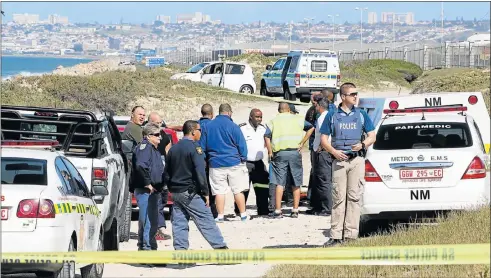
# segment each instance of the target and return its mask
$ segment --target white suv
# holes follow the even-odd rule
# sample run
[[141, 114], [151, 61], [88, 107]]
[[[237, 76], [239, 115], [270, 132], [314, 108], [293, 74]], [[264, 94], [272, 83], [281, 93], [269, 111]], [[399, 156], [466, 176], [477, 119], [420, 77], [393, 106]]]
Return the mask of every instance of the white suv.
[[489, 181], [485, 181], [488, 175], [485, 166], [488, 158], [478, 126], [472, 117], [464, 112], [468, 109], [463, 106], [447, 106], [383, 111], [385, 116], [376, 128], [376, 143], [368, 149], [365, 168], [365, 186], [362, 205], [362, 219], [360, 225], [360, 234], [365, 229], [371, 229], [370, 221], [376, 219], [406, 219], [410, 217], [427, 217], [437, 212], [471, 209], [489, 202]]

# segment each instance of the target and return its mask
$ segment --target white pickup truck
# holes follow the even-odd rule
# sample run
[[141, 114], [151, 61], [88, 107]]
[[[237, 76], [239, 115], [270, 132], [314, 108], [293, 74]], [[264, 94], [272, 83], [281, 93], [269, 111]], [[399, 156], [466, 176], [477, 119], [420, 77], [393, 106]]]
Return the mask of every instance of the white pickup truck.
[[122, 140], [112, 116], [105, 113], [96, 113], [89, 111], [53, 108], [8, 106], [4, 104], [1, 108], [1, 119], [2, 123], [1, 130], [2, 140], [55, 140], [59, 142], [57, 149], [63, 152], [66, 157], [73, 163], [82, 176], [90, 191], [93, 185], [104, 185], [109, 192], [108, 196], [98, 196], [95, 200], [103, 221], [104, 241], [104, 250], [119, 250], [119, 242], [129, 241], [131, 218], [131, 198], [128, 184], [131, 170], [126, 155], [123, 151]]

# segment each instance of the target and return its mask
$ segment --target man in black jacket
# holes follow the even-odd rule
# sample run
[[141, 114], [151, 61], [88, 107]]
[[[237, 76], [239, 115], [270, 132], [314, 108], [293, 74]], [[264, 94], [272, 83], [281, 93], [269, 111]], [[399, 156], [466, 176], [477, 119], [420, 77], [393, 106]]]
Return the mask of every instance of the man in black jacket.
[[187, 250], [189, 247], [189, 219], [192, 218], [199, 230], [211, 246], [215, 249], [228, 249], [221, 233], [215, 222], [209, 206], [209, 190], [206, 178], [204, 153], [198, 142], [201, 136], [201, 131], [200, 126], [197, 121], [189, 120], [184, 123], [183, 128], [184, 137], [174, 146], [170, 149], [166, 158], [164, 177], [165, 182], [173, 197], [173, 207], [171, 219], [173, 231], [173, 244], [175, 250]]
[[161, 155], [157, 148], [161, 140], [160, 127], [153, 124], [147, 124], [143, 129], [143, 140], [134, 149], [132, 158], [135, 176], [133, 180], [134, 193], [139, 209], [139, 217], [138, 246], [139, 250], [157, 250], [157, 243], [155, 237], [158, 227], [158, 198], [161, 198], [161, 193], [163, 186], [163, 180], [162, 180], [164, 168], [161, 158]]

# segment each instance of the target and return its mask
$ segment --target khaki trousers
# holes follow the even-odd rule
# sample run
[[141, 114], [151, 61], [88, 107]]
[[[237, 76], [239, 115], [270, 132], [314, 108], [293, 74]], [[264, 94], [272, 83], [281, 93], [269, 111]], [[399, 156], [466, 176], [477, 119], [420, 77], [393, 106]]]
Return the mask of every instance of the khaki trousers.
[[331, 238], [336, 239], [343, 239], [343, 230], [344, 232], [344, 238], [354, 239], [358, 237], [361, 205], [361, 201], [365, 183], [364, 174], [365, 176], [365, 159], [361, 156], [348, 161], [342, 161], [334, 160], [332, 165], [333, 177], [332, 191], [333, 205], [331, 219]]

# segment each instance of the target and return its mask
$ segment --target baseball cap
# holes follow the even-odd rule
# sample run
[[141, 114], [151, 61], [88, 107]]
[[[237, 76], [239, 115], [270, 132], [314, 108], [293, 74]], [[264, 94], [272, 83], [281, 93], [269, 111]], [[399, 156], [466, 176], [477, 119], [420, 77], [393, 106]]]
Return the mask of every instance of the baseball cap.
[[299, 113], [296, 109], [295, 105], [290, 103], [289, 106], [291, 112], [295, 114], [299, 114]]

